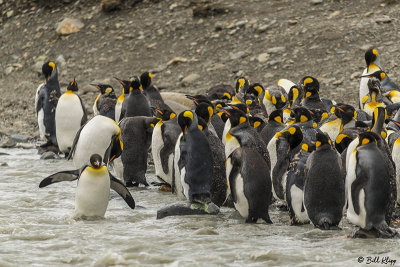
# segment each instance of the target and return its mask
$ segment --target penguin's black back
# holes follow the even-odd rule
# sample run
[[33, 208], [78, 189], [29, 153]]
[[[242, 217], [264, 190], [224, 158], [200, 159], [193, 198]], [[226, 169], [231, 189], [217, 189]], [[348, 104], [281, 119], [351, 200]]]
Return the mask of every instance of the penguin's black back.
[[123, 118], [124, 117], [145, 116], [152, 116], [151, 110], [147, 99], [140, 91], [136, 90], [133, 90], [124, 101], [122, 107]]
[[337, 226], [342, 218], [342, 214], [345, 201], [345, 195], [344, 174], [342, 166], [342, 162], [339, 154], [329, 145], [325, 144], [311, 154], [307, 161], [307, 167], [306, 178], [304, 186], [304, 203], [309, 217], [315, 226], [327, 229], [327, 226]]
[[279, 123], [275, 121], [269, 121], [266, 125], [262, 130], [260, 134], [265, 144], [268, 145], [269, 141], [273, 138], [276, 133], [284, 129], [286, 126], [285, 124]]
[[214, 128], [217, 134], [220, 139], [221, 141], [222, 139], [224, 128], [225, 123], [223, 121], [221, 117], [216, 114], [213, 114], [213, 115], [210, 122]]

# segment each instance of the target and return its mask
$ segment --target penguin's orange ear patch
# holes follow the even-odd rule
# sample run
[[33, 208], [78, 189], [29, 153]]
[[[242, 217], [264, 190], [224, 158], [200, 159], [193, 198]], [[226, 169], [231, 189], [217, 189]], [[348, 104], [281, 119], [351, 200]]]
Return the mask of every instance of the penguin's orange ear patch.
[[364, 138], [362, 141], [362, 145], [364, 145], [370, 143], [370, 140], [368, 138]]
[[313, 82], [313, 79], [311, 78], [306, 78], [303, 83], [304, 86], [308, 84]]
[[239, 125], [247, 121], [246, 117], [241, 116], [239, 120]]

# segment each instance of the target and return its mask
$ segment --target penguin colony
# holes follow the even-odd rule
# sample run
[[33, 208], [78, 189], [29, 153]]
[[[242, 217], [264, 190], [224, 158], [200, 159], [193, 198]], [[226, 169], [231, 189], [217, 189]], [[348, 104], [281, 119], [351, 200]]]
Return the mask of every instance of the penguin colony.
[[49, 176], [40, 183], [40, 187], [63, 181], [79, 180], [76, 194], [75, 215], [79, 217], [104, 216], [107, 207], [110, 187], [119, 193], [131, 209], [135, 208], [135, 202], [126, 187], [147, 186], [146, 176], [148, 152], [151, 152], [158, 181], [152, 184], [164, 191], [170, 191], [179, 199], [202, 208], [206, 215], [210, 204], [235, 208], [248, 224], [261, 220], [270, 224], [269, 207], [272, 202], [289, 214], [292, 225], [311, 223], [322, 230], [339, 229], [339, 224], [344, 217], [356, 227], [353, 237], [397, 237], [398, 233], [389, 226], [395, 217], [395, 210], [400, 202], [400, 89], [388, 76], [380, 64], [380, 56], [374, 47], [365, 52], [366, 67], [361, 77], [358, 107], [320, 97], [320, 84], [314, 76], [304, 76], [298, 84], [283, 78], [274, 85], [265, 87], [259, 83], [252, 83], [244, 77], [237, 78], [235, 87], [222, 84], [209, 88], [204, 95], [187, 95], [160, 91], [154, 86], [152, 74], [148, 72], [124, 80], [117, 78], [122, 87], [122, 94], [117, 97], [113, 87], [106, 84], [92, 84], [100, 91], [93, 105], [94, 117], [88, 120], [82, 100], [77, 94], [78, 85], [75, 80], [70, 83], [65, 93], [61, 95], [55, 62], [47, 62], [42, 66], [46, 82], [37, 88], [36, 107], [40, 136], [46, 142], [43, 147], [55, 146], [69, 159], [73, 160], [76, 170], [60, 172]]

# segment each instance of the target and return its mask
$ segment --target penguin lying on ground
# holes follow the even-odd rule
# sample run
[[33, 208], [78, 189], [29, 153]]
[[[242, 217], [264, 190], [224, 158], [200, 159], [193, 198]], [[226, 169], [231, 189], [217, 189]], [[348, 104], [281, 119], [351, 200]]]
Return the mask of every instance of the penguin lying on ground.
[[48, 142], [43, 146], [57, 146], [56, 130], [55, 119], [55, 113], [58, 100], [61, 95], [59, 83], [58, 78], [58, 71], [56, 66], [54, 62], [50, 61], [43, 64], [42, 68], [42, 72], [45, 76], [46, 82], [37, 89], [35, 100], [36, 112], [38, 120], [39, 130], [41, 139]]
[[80, 128], [75, 137], [71, 150], [67, 159], [73, 158], [73, 162], [76, 168], [79, 168], [85, 164], [86, 164], [88, 158], [93, 154], [99, 154], [103, 159], [106, 164], [107, 164], [115, 158], [120, 156], [123, 148], [123, 144], [120, 139], [120, 134], [121, 132], [119, 127], [114, 120], [101, 115], [97, 115], [87, 122], [85, 125]]
[[147, 163], [148, 151], [150, 147], [153, 130], [159, 119], [152, 117], [137, 116], [135, 117], [129, 117], [125, 118], [120, 122], [121, 134], [121, 140], [124, 145], [125, 143], [121, 156], [123, 167], [123, 178], [126, 186], [130, 187], [133, 186], [137, 186], [141, 184], [148, 186], [145, 175], [147, 168]]
[[325, 134], [317, 133], [316, 138], [316, 149], [307, 159], [305, 171], [304, 194], [304, 205], [309, 218], [315, 226], [323, 230], [336, 229], [342, 218], [343, 209], [345, 202], [345, 183], [344, 185], [345, 176], [344, 169], [340, 155], [332, 146], [329, 137]]
[[87, 119], [87, 115], [86, 110], [81, 98], [76, 93], [78, 90], [78, 86], [75, 79], [67, 86], [67, 92], [62, 95], [59, 100], [57, 105], [55, 114], [56, 130], [56, 134], [58, 146], [60, 151], [64, 153], [67, 157], [71, 149], [76, 134], [82, 126], [86, 123]]
[[40, 188], [47, 186], [51, 184], [63, 181], [73, 181], [79, 179], [76, 191], [75, 200], [75, 210], [74, 219], [83, 219], [100, 217], [104, 217], [109, 201], [110, 188], [116, 191], [125, 201], [131, 209], [135, 209], [135, 202], [132, 196], [126, 187], [116, 178], [110, 174], [106, 167], [102, 162], [102, 157], [97, 154], [90, 155], [89, 163], [77, 170], [67, 171], [62, 171], [51, 175], [41, 181], [39, 185]]

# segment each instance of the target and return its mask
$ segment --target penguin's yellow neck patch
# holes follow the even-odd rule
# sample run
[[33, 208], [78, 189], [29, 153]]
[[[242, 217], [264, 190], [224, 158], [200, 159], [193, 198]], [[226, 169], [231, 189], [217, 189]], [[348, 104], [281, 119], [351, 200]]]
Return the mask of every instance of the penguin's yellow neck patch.
[[106, 166], [102, 166], [99, 168], [94, 168], [90, 166], [86, 168], [88, 169], [87, 170], [90, 172], [92, 172], [98, 174], [102, 172], [107, 172], [107, 170]]
[[343, 141], [344, 138], [351, 138], [347, 135], [343, 134], [339, 134], [336, 139], [335, 141], [338, 145], [339, 144]]
[[123, 102], [124, 100], [124, 94], [121, 94], [118, 98], [117, 102]]
[[398, 145], [400, 145], [400, 138], [396, 139], [397, 140], [393, 143], [397, 146]]
[[68, 90], [64, 93], [70, 95], [74, 94], [72, 90]]

